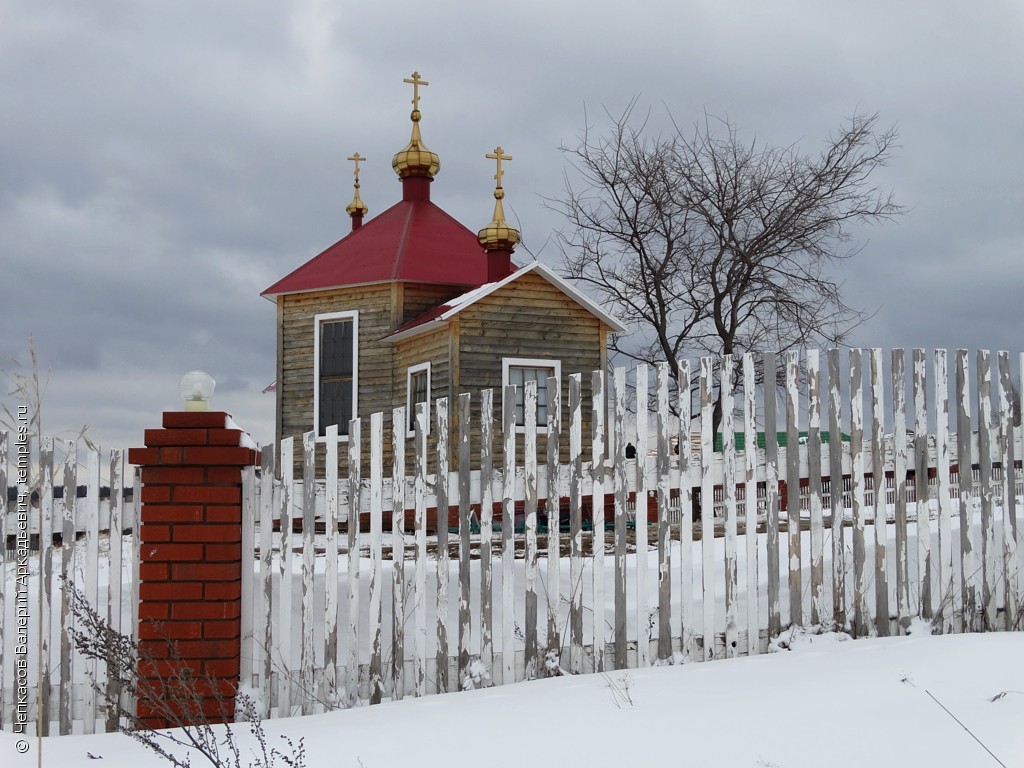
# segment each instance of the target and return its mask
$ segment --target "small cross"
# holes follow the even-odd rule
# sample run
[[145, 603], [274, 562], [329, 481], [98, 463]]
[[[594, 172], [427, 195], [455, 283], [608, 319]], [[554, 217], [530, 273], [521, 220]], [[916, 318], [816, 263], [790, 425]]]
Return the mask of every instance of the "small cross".
[[414, 110], [418, 110], [418, 103], [419, 99], [418, 88], [420, 86], [427, 86], [430, 84], [426, 81], [422, 80], [418, 72], [413, 72], [411, 78], [405, 78], [403, 82], [412, 84], [414, 88], [414, 94], [412, 102]]
[[354, 174], [356, 183], [358, 183], [359, 175], [359, 163], [367, 159], [361, 156], [357, 151], [353, 156], [349, 156], [347, 159], [354, 162], [355, 166]]
[[504, 155], [502, 147], [499, 146], [495, 148], [494, 153], [485, 155], [486, 159], [494, 159], [497, 163], [497, 171], [494, 177], [497, 183], [497, 187], [501, 189], [502, 185], [501, 180], [504, 174], [501, 167], [502, 160], [512, 160], [511, 156]]

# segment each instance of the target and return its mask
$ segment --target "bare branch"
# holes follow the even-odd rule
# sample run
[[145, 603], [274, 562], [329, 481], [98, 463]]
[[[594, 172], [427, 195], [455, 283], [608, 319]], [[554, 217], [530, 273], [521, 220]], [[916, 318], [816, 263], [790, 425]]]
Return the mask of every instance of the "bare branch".
[[613, 342], [615, 350], [634, 360], [652, 363], [686, 356], [731, 354], [841, 342], [867, 315], [843, 301], [841, 285], [830, 273], [831, 266], [858, 253], [853, 226], [893, 220], [904, 212], [890, 194], [869, 183], [873, 171], [888, 164], [897, 136], [896, 128], [879, 129], [877, 115], [855, 115], [844, 122], [817, 156], [801, 152], [796, 146], [774, 147], [743, 141], [731, 120], [708, 115], [690, 131], [675, 126], [670, 136], [648, 136], [646, 130], [650, 112], [637, 121], [635, 98], [602, 137], [586, 126], [574, 147], [562, 147], [576, 173], [566, 175], [563, 195], [547, 203], [565, 215], [570, 226], [560, 236], [564, 273], [596, 291], [610, 308], [638, 331]]

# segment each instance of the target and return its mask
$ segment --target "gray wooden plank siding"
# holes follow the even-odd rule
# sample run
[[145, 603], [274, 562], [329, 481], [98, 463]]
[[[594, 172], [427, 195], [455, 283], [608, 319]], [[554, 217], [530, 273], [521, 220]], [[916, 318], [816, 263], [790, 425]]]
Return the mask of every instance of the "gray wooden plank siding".
[[[466, 290], [460, 286], [389, 283], [281, 296], [279, 300], [278, 352], [278, 440], [291, 436], [297, 439], [314, 425], [314, 319], [317, 314], [358, 311], [358, 416], [367, 419], [372, 413], [406, 405], [408, 368], [430, 362], [430, 400], [445, 398], [453, 404], [460, 393], [471, 394], [472, 445], [479, 446], [480, 390], [493, 388], [496, 412], [501, 408], [502, 358], [512, 357], [561, 361], [561, 385], [562, 421], [568, 421], [568, 375], [583, 373], [582, 399], [584, 450], [589, 450], [590, 412], [589, 372], [604, 367], [606, 330], [599, 320], [537, 274], [529, 274], [464, 309], [445, 327], [394, 343], [383, 340], [400, 325], [441, 304]], [[322, 444], [316, 446], [318, 472], [324, 461]], [[390, 441], [386, 441], [384, 462], [390, 461]], [[471, 451], [472, 461], [477, 469], [479, 450]], [[541, 435], [537, 450], [546, 451], [545, 438]], [[454, 429], [458, 426], [456, 414], [448, 413]], [[494, 460], [502, 460], [501, 447], [497, 445]], [[412, 445], [407, 450], [407, 463], [413, 460]], [[563, 448], [559, 459], [567, 461], [567, 446]], [[428, 471], [435, 471], [433, 456]]]

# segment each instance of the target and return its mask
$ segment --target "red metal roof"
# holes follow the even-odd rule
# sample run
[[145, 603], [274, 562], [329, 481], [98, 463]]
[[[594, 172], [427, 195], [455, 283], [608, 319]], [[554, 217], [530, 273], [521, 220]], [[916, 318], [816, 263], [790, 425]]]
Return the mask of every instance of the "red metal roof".
[[267, 289], [261, 295], [271, 298], [278, 295], [387, 281], [406, 281], [424, 283], [476, 286], [487, 282], [487, 261], [476, 235], [429, 200], [428, 179], [411, 179], [404, 182], [404, 199], [381, 214], [371, 219]]

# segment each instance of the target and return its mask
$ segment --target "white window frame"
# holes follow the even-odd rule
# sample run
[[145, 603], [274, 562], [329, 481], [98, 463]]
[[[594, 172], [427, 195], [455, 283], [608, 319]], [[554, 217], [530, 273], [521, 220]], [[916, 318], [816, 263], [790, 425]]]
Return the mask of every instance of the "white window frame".
[[[313, 352], [314, 364], [313, 387], [313, 429], [316, 441], [320, 443], [327, 443], [327, 437], [320, 435], [319, 411], [320, 389], [321, 328], [324, 323], [343, 320], [350, 320], [353, 324], [353, 375], [352, 379], [353, 395], [352, 399], [353, 407], [353, 418], [358, 417], [358, 395], [359, 389], [358, 382], [359, 360], [359, 314], [357, 310], [340, 312], [324, 313], [314, 315], [314, 331]], [[339, 442], [347, 442], [349, 436], [341, 434], [339, 429]]]
[[[557, 359], [543, 358], [502, 358], [502, 392], [509, 383], [509, 368], [552, 368], [554, 377], [558, 380], [559, 391], [561, 387], [561, 361]], [[548, 430], [546, 425], [537, 425], [537, 434], [547, 434]], [[525, 425], [516, 427], [516, 432], [522, 434], [526, 429]]]
[[[412, 400], [412, 382], [414, 374], [425, 371], [427, 380], [426, 419], [426, 434], [430, 434], [431, 428], [431, 403], [432, 381], [431, 364], [429, 361], [411, 366], [407, 369], [406, 417], [407, 425], [412, 423], [415, 415]], [[407, 437], [415, 436], [415, 429], [407, 429]]]

